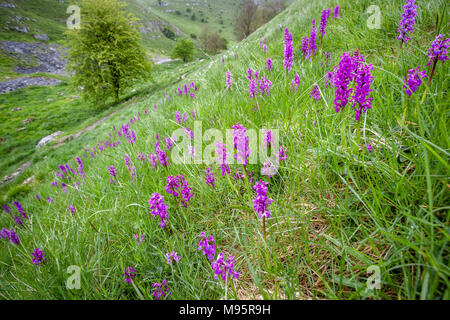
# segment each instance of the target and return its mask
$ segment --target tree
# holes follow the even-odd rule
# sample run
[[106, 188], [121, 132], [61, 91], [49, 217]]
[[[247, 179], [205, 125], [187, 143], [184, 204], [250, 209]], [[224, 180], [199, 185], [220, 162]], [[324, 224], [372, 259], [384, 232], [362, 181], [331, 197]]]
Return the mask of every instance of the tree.
[[161, 32], [169, 39], [174, 40], [175, 38], [175, 33], [169, 26], [165, 26]]
[[124, 89], [131, 86], [134, 82], [148, 76], [151, 68], [144, 50], [140, 44], [140, 34], [135, 28], [136, 19], [131, 15], [125, 16], [123, 9], [126, 4], [113, 0], [83, 0], [81, 4], [82, 22], [81, 28], [67, 31], [68, 61], [69, 70], [73, 72], [73, 81], [75, 86], [84, 86], [83, 94], [85, 98], [93, 98], [98, 101], [112, 95], [118, 104], [120, 92]]
[[171, 55], [172, 58], [179, 58], [183, 60], [183, 62], [186, 62], [192, 59], [194, 54], [194, 45], [192, 41], [186, 39], [182, 39], [178, 43], [174, 48]]
[[227, 48], [227, 40], [224, 38], [217, 32], [210, 33], [207, 27], [204, 27], [200, 36], [201, 46], [203, 50], [210, 54], [216, 54], [222, 50], [228, 49]]
[[235, 25], [235, 31], [239, 41], [249, 36], [256, 29], [258, 22], [257, 15], [258, 11], [258, 7], [253, 0], [246, 0], [240, 8], [238, 14]]

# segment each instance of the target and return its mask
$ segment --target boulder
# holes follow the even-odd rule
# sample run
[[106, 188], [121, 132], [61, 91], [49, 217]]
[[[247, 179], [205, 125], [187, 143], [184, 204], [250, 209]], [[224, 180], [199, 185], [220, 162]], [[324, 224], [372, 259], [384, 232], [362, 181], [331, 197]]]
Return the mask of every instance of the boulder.
[[43, 41], [49, 41], [50, 39], [48, 35], [46, 34], [35, 34], [34, 37], [35, 39]]
[[36, 149], [38, 149], [42, 147], [48, 143], [52, 141], [56, 140], [56, 138], [64, 133], [65, 132], [59, 131], [58, 131], [54, 133], [41, 139], [38, 143], [36, 147]]

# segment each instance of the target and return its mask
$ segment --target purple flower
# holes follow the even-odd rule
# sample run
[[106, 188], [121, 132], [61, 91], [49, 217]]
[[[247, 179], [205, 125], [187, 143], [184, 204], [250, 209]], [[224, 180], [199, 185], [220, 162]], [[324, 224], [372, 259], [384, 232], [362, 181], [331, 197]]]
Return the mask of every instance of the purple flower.
[[222, 176], [229, 174], [231, 172], [229, 166], [227, 162], [227, 154], [225, 146], [223, 143], [218, 142], [216, 146], [216, 153], [218, 157], [217, 160], [220, 163], [221, 167], [221, 172]]
[[206, 170], [206, 174], [205, 178], [207, 185], [209, 185], [213, 187], [215, 186], [215, 180], [210, 168], [207, 168]]
[[10, 209], [6, 203], [4, 206], [3, 204], [3, 209], [6, 213], [10, 214], [11, 213]]
[[22, 218], [16, 215], [14, 215], [14, 219], [16, 223], [20, 226], [24, 225], [23, 224]]
[[316, 55], [317, 47], [316, 40], [317, 34], [316, 36], [317, 30], [315, 26], [315, 19], [313, 19], [312, 22], [312, 29], [309, 40], [308, 49], [308, 54], [307, 58], [311, 57], [312, 55]]
[[337, 5], [334, 9], [334, 19], [340, 18], [339, 17], [339, 5]]
[[0, 232], [0, 239], [4, 238], [9, 240], [12, 244], [17, 245], [20, 243], [20, 239], [18, 235], [16, 233], [14, 229], [10, 229], [3, 228]]
[[156, 166], [158, 161], [158, 159], [157, 155], [153, 153], [149, 153], [148, 157], [147, 157], [149, 162], [152, 164], [152, 165], [153, 170]]
[[164, 202], [164, 198], [161, 194], [157, 193], [153, 193], [148, 203], [150, 206], [151, 212], [150, 212], [153, 216], [154, 219], [157, 216], [159, 216], [161, 220], [160, 225], [163, 229], [166, 225], [168, 217], [167, 206]]
[[207, 256], [208, 260], [213, 261], [215, 253], [215, 242], [213, 234], [208, 237], [207, 238], [205, 232], [201, 232], [201, 234], [200, 234], [202, 238], [199, 243], [198, 248], [198, 250], [203, 251], [203, 254]]
[[179, 262], [181, 258], [182, 257], [179, 257], [175, 251], [170, 252], [172, 253], [167, 252], [166, 255], [167, 260], [167, 264], [172, 265], [172, 261], [176, 261], [178, 264]]
[[264, 217], [268, 218], [271, 216], [271, 212], [270, 212], [267, 207], [274, 201], [272, 199], [267, 197], [267, 193], [268, 189], [267, 187], [268, 183], [262, 180], [261, 180], [253, 186], [253, 189], [256, 190], [257, 195], [255, 199], [251, 201], [254, 203], [254, 209], [260, 218]]
[[52, 199], [49, 195], [46, 199], [49, 204], [53, 202], [53, 197]]
[[406, 5], [403, 6], [404, 11], [401, 16], [402, 19], [401, 19], [399, 27], [396, 31], [400, 33], [397, 39], [402, 41], [406, 43], [411, 39], [407, 34], [414, 31], [415, 18], [417, 15], [417, 10], [418, 6], [416, 5], [415, 4], [415, 0], [406, 0]]
[[273, 132], [270, 130], [265, 130], [264, 128], [263, 133], [263, 138], [264, 148], [267, 148], [271, 146], [271, 144], [273, 137]]
[[227, 90], [231, 90], [230, 89], [232, 85], [231, 74], [230, 70], [229, 69], [226, 73], [226, 80]]
[[76, 209], [71, 205], [69, 203], [68, 207], [72, 215], [73, 215]]
[[321, 35], [322, 39], [323, 37], [326, 33], [326, 28], [328, 20], [331, 10], [332, 9], [325, 9], [324, 11], [323, 9], [321, 16], [321, 20], [320, 24], [319, 33]]
[[118, 174], [115, 167], [114, 166], [110, 166], [108, 167], [109, 173], [112, 177], [114, 177]]
[[21, 215], [23, 219], [27, 219], [28, 218], [25, 211], [24, 210], [20, 203], [16, 201], [13, 202], [17, 209], [19, 214]]
[[249, 91], [250, 99], [252, 99], [257, 95], [258, 91], [258, 78], [256, 77], [252, 79], [250, 79], [249, 87]]
[[290, 90], [293, 91], [295, 89], [297, 91], [300, 84], [301, 79], [299, 75], [296, 73], [293, 80], [291, 82], [290, 86]]
[[270, 90], [272, 83], [272, 82], [264, 77], [262, 77], [259, 81], [259, 89], [262, 95], [269, 94], [270, 94]]
[[273, 63], [271, 58], [267, 58], [266, 62], [267, 66], [266, 68], [269, 72], [270, 71], [273, 69]]
[[403, 88], [405, 88], [408, 95], [411, 96], [413, 92], [416, 92], [418, 88], [422, 83], [422, 79], [426, 77], [427, 77], [425, 71], [419, 71], [420, 65], [418, 67], [414, 69], [410, 69], [406, 78], [407, 79], [403, 78], [405, 82], [405, 85], [403, 85]]
[[176, 111], [175, 115], [176, 121], [180, 126], [182, 123], [181, 115], [180, 111]]
[[46, 258], [46, 256], [45, 251], [44, 251], [40, 248], [36, 248], [31, 254], [33, 258], [32, 259], [32, 263], [36, 265], [36, 266], [40, 266], [45, 262]]
[[427, 66], [431, 64], [431, 63], [439, 60], [444, 61], [449, 59], [447, 55], [447, 50], [450, 44], [450, 38], [443, 39], [444, 35], [443, 34], [439, 34], [432, 43], [432, 44], [427, 55], [429, 57], [429, 61], [427, 64]]
[[196, 114], [194, 110], [191, 110], [190, 112], [192, 119], [196, 120], [197, 116], [196, 118]]
[[153, 290], [154, 290], [153, 295], [157, 301], [158, 300], [159, 300], [167, 298], [171, 293], [167, 285], [167, 283], [165, 279], [160, 285], [158, 282], [157, 282], [153, 284]]
[[321, 99], [319, 88], [317, 84], [315, 84], [311, 92], [310, 93], [309, 97], [312, 97], [317, 101]]
[[372, 97], [368, 97], [371, 91], [370, 86], [374, 78], [371, 74], [371, 72], [373, 69], [373, 64], [359, 64], [356, 71], [355, 80], [356, 85], [353, 98], [352, 96], [353, 107], [355, 110], [355, 120], [359, 122], [360, 116], [362, 111], [367, 112], [368, 109], [371, 109], [372, 105], [371, 106]]
[[166, 137], [168, 138], [164, 138], [166, 145], [166, 150], [168, 150], [173, 146], [173, 142], [171, 137]]
[[134, 237], [137, 242], [138, 246], [139, 245], [144, 241], [145, 237], [145, 235], [144, 234], [140, 236], [136, 234], [135, 233]]
[[307, 36], [304, 36], [302, 39], [301, 51], [305, 57], [308, 55], [309, 40]]
[[121, 275], [125, 277], [124, 282], [126, 282], [130, 284], [131, 286], [132, 282], [132, 278], [133, 280], [135, 277], [136, 271], [133, 267], [129, 266], [131, 267], [126, 267], [124, 273]]
[[39, 195], [37, 193], [35, 196], [38, 201], [42, 200], [41, 199]]
[[273, 164], [268, 158], [267, 161], [263, 163], [263, 168], [261, 169], [261, 173], [262, 175], [266, 175], [270, 178], [275, 175], [278, 171], [277, 167], [273, 165]]
[[128, 154], [126, 154], [125, 157], [125, 165], [126, 165], [128, 170], [130, 174], [131, 180], [133, 181], [135, 177], [136, 173], [136, 169], [134, 165], [132, 165], [131, 160]]
[[240, 274], [239, 272], [234, 271], [234, 257], [230, 255], [225, 262], [223, 258], [223, 252], [219, 253], [216, 260], [212, 262], [211, 267], [213, 269], [214, 273], [214, 277], [216, 280], [220, 276], [225, 283], [229, 278], [230, 276], [233, 278], [238, 279], [238, 278]]
[[238, 123], [232, 127], [233, 129], [234, 143], [234, 147], [237, 152], [235, 155], [235, 159], [241, 164], [245, 167], [247, 165], [249, 156], [251, 152], [249, 149], [249, 139], [247, 135], [246, 134], [246, 128], [241, 125]]
[[169, 166], [170, 164], [168, 160], [169, 160], [167, 154], [159, 148], [159, 145], [157, 145], [156, 148], [156, 154], [161, 166]]
[[130, 130], [129, 125], [128, 123], [124, 125], [122, 125], [122, 130], [123, 134], [127, 140], [130, 144], [133, 144], [136, 140], [135, 132], [131, 129]]
[[367, 147], [368, 151], [371, 153], [373, 150], [373, 148], [371, 144], [369, 143]]
[[278, 153], [278, 157], [279, 161], [283, 161], [287, 160], [287, 158], [286, 151], [281, 145]]
[[291, 71], [293, 60], [293, 38], [291, 32], [290, 34], [288, 28], [285, 29], [284, 40], [284, 58], [283, 65], [287, 72]]

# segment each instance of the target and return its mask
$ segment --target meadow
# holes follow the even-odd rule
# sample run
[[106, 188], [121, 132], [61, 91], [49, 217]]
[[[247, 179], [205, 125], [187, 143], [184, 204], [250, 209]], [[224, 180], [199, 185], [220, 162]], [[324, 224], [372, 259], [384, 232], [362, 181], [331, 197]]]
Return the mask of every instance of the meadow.
[[[438, 35], [448, 36], [448, 17], [444, 0], [417, 1], [415, 24], [407, 42], [397, 39], [406, 1], [340, 1], [336, 15], [336, 1], [295, 0], [290, 7], [226, 53], [204, 61], [195, 61], [184, 78], [163, 88], [129, 99], [127, 108], [111, 117], [105, 124], [45, 154], [36, 154], [36, 163], [25, 173], [36, 178], [24, 193], [14, 192], [2, 197], [0, 253], [0, 298], [10, 299], [449, 299], [448, 234], [449, 211], [448, 61], [444, 60], [445, 50], [440, 51], [441, 60], [432, 55]], [[203, 139], [201, 145], [189, 144], [209, 129], [233, 130], [228, 144], [216, 146], [216, 141]], [[200, 154], [219, 149], [212, 163], [177, 162], [173, 154], [187, 144], [186, 158], [201, 159]], [[271, 162], [249, 161], [261, 148], [274, 152]], [[367, 12], [370, 5], [377, 5], [381, 20], [379, 28], [370, 24], [376, 11]], [[250, 142], [249, 131], [267, 130], [258, 139], [258, 150]], [[194, 130], [195, 121], [201, 121], [202, 131]], [[274, 140], [276, 131], [279, 135], [279, 147]], [[174, 140], [176, 132], [186, 133]], [[223, 162], [223, 147], [228, 155]]]

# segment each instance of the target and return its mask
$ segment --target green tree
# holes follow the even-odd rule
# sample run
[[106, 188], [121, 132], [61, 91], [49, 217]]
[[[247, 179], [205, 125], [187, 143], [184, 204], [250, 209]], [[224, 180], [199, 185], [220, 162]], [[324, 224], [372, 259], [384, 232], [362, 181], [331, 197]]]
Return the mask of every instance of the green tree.
[[194, 45], [192, 41], [185, 39], [181, 40], [180, 40], [174, 48], [171, 55], [172, 58], [179, 58], [183, 60], [183, 62], [186, 62], [192, 59], [194, 54]]
[[66, 32], [68, 39], [67, 43], [68, 49], [68, 67], [74, 74], [73, 79], [75, 86], [84, 86], [84, 98], [104, 99], [109, 96], [114, 96], [115, 102], [119, 103], [119, 95], [122, 90], [129, 87], [136, 81], [147, 77], [151, 68], [144, 50], [140, 44], [140, 33], [135, 29], [136, 18], [130, 14], [126, 16], [123, 9], [126, 5], [116, 0], [82, 0], [81, 5], [81, 28], [77, 30], [70, 30]]

